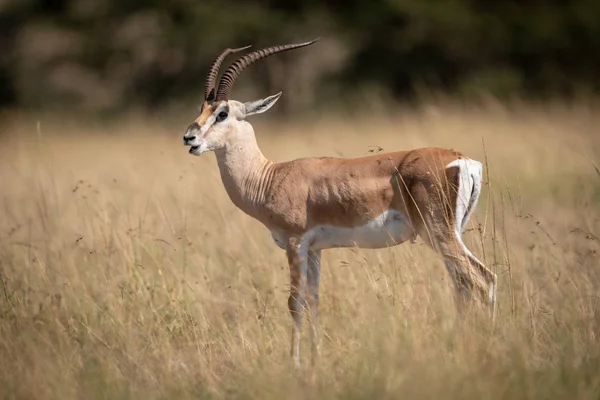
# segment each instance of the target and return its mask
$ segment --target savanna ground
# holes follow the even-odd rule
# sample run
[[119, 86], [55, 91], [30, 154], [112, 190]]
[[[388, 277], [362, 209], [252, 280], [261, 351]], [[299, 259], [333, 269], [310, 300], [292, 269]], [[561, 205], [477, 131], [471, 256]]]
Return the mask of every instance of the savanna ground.
[[303, 337], [304, 369], [291, 371], [289, 356], [291, 320], [287, 310], [288, 271], [284, 253], [273, 244], [267, 230], [232, 206], [221, 184], [213, 154], [192, 158], [180, 142], [192, 114], [174, 124], [137, 120], [107, 126], [29, 119], [9, 127], [0, 140], [0, 183], [2, 199], [0, 222], [0, 391], [2, 398], [27, 399], [120, 398], [283, 398], [290, 399], [339, 398], [598, 398], [600, 391], [600, 174], [595, 166], [600, 158], [600, 108], [592, 102], [571, 105], [462, 107], [449, 105], [393, 114], [355, 116], [348, 120], [331, 116], [287, 126], [263, 116], [254, 119], [258, 140], [266, 156], [275, 160], [327, 155], [360, 156], [373, 151], [435, 146], [455, 148], [485, 163], [485, 186], [476, 211], [464, 236], [468, 247], [499, 276], [498, 312], [495, 327], [481, 317], [458, 321], [448, 278], [441, 259], [420, 241], [384, 250], [339, 249], [324, 252], [321, 289], [322, 353], [313, 375], [310, 371], [307, 329]]

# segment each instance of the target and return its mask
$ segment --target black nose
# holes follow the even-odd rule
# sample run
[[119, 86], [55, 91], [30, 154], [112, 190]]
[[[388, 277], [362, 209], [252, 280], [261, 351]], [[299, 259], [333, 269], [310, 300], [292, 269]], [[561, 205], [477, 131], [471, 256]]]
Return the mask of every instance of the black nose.
[[184, 146], [185, 145], [186, 145], [195, 139], [197, 133], [199, 132], [200, 128], [198, 124], [194, 122], [187, 129], [183, 137]]

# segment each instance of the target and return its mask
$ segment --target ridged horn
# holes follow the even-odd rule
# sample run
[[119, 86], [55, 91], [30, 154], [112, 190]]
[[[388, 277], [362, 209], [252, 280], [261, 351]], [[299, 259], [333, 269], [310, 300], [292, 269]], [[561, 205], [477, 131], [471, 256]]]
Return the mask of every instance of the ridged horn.
[[205, 100], [209, 101], [209, 97], [212, 97], [212, 100], [214, 100], [214, 91], [218, 73], [221, 65], [225, 58], [230, 55], [238, 52], [242, 51], [251, 47], [252, 45], [234, 49], [228, 48], [222, 51], [220, 55], [215, 59], [210, 68], [209, 72], [207, 76], [205, 87]]
[[242, 71], [254, 62], [274, 54], [311, 45], [321, 38], [317, 38], [311, 41], [302, 43], [274, 46], [258, 50], [248, 54], [240, 58], [230, 65], [221, 78], [217, 89], [216, 100], [224, 100], [228, 99], [233, 85], [235, 81]]

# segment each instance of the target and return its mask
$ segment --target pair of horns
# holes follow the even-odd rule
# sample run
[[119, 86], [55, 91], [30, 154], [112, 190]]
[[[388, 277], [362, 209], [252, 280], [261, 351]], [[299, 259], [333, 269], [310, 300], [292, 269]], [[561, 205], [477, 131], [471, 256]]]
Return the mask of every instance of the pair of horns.
[[205, 89], [205, 100], [209, 102], [223, 100], [227, 100], [235, 81], [242, 71], [254, 62], [274, 54], [307, 46], [316, 42], [319, 38], [310, 41], [302, 43], [282, 45], [269, 47], [252, 52], [240, 58], [230, 65], [221, 78], [215, 94], [215, 86], [218, 73], [221, 65], [225, 58], [230, 55], [241, 51], [247, 49], [252, 46], [247, 46], [235, 49], [227, 48], [215, 59], [209, 71], [206, 82]]

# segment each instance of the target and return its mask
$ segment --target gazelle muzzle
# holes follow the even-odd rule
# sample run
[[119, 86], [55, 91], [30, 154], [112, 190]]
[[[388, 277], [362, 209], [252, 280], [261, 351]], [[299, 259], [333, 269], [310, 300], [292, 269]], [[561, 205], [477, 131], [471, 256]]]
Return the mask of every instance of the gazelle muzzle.
[[183, 144], [186, 145], [192, 145], [197, 136], [200, 132], [200, 126], [195, 122], [194, 121], [187, 129], [183, 137]]

